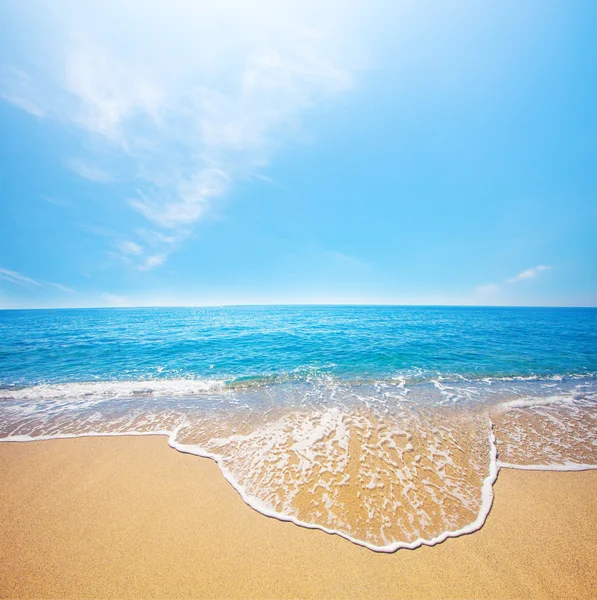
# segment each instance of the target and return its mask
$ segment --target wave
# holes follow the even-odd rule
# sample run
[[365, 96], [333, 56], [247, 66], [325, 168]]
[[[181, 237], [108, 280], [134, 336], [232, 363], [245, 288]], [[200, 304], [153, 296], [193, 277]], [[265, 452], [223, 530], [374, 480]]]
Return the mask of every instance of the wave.
[[[364, 375], [357, 377], [330, 373], [314, 369], [299, 369], [288, 373], [266, 374], [256, 374], [223, 378], [149, 378], [60, 382], [41, 382], [32, 384], [18, 383], [0, 383], [0, 399], [28, 400], [82, 398], [86, 397], [109, 398], [120, 398], [140, 396], [171, 397], [189, 397], [194, 395], [227, 390], [239, 390], [290, 385], [310, 385], [333, 388], [346, 388], [364, 386], [373, 386], [406, 390], [432, 384], [441, 392], [472, 391], [466, 387], [468, 383], [480, 390], [503, 386], [505, 391], [516, 392], [516, 385], [534, 384], [547, 386], [564, 382], [596, 381], [597, 375], [579, 373], [519, 376], [503, 375], [490, 376], [471, 374], [440, 374], [433, 372], [427, 373], [419, 370], [379, 377]], [[517, 399], [503, 406], [515, 407]], [[543, 398], [538, 398], [537, 402], [543, 402]]]
[[513, 409], [529, 408], [533, 407], [557, 405], [568, 403], [574, 400], [575, 398], [561, 395], [555, 395], [557, 396], [535, 397], [522, 398], [508, 401], [500, 404], [499, 409], [505, 411]]
[[225, 382], [221, 380], [201, 379], [140, 379], [142, 380], [122, 381], [117, 380], [107, 381], [75, 382], [63, 383], [44, 383], [26, 387], [8, 387], [0, 388], [0, 399], [13, 400], [47, 400], [85, 398], [119, 398], [156, 396], [179, 397], [186, 397], [224, 390]]

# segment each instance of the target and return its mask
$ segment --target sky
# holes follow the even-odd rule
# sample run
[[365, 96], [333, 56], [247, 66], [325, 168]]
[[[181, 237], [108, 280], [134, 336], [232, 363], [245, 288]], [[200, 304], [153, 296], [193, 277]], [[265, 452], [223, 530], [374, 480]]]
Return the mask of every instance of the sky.
[[597, 306], [597, 4], [594, 0], [376, 1], [165, 0], [82, 2], [67, 0], [6, 0], [0, 4], [0, 308], [252, 304], [412, 304]]

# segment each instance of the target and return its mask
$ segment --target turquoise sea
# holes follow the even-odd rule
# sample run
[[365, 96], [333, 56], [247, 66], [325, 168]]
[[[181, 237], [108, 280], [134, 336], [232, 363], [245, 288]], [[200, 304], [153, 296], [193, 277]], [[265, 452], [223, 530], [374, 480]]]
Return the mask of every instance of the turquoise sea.
[[44, 310], [0, 310], [0, 437], [4, 442], [91, 435], [166, 435], [174, 449], [216, 459], [225, 476], [249, 504], [267, 515], [336, 533], [372, 549], [387, 551], [433, 543], [480, 528], [487, 517], [493, 497], [492, 486], [499, 468], [582, 469], [597, 467], [597, 308], [400, 307], [378, 306], [267, 306], [255, 307]]

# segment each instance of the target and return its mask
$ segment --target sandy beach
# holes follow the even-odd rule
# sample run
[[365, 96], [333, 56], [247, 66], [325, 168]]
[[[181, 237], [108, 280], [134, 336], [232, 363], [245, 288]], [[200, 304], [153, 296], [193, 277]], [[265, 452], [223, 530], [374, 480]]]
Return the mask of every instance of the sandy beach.
[[0, 554], [0, 598], [195, 598], [597, 598], [597, 471], [561, 473], [502, 470], [496, 483], [494, 505], [483, 530], [435, 546], [380, 555], [335, 536], [266, 518], [243, 503], [212, 461], [181, 454], [168, 447], [165, 436], [96, 438], [0, 444]]

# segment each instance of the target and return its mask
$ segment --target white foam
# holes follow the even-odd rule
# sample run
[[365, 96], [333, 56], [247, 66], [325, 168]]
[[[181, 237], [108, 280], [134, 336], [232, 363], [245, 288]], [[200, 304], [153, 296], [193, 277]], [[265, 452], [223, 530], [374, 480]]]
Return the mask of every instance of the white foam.
[[427, 539], [419, 538], [411, 542], [395, 542], [385, 545], [376, 545], [354, 537], [344, 532], [317, 524], [303, 521], [293, 516], [284, 514], [272, 509], [258, 498], [248, 493], [245, 486], [240, 484], [229, 469], [224, 465], [220, 456], [205, 450], [202, 446], [182, 444], [176, 441], [175, 435], [170, 436], [169, 441], [170, 446], [181, 452], [212, 459], [216, 462], [227, 481], [234, 487], [245, 502], [259, 512], [265, 515], [281, 521], [290, 522], [309, 529], [317, 529], [329, 534], [337, 535], [353, 543], [367, 548], [375, 552], [392, 553], [400, 549], [415, 549], [423, 545], [432, 546], [442, 542], [449, 538], [469, 534], [480, 529], [484, 524], [490, 511], [493, 501], [493, 486], [498, 474], [497, 450], [491, 421], [489, 419], [489, 463], [488, 474], [483, 481], [481, 492], [481, 505], [476, 519], [471, 523], [459, 529], [451, 531], [447, 530], [435, 537]]
[[548, 406], [556, 404], [563, 404], [572, 402], [573, 398], [569, 396], [555, 395], [556, 396], [538, 397], [530, 397], [512, 400], [503, 403], [499, 405], [499, 409], [505, 411], [513, 409], [529, 408], [539, 406]]
[[560, 471], [581, 471], [597, 469], [597, 464], [583, 464], [567, 461], [560, 464], [554, 464], [544, 465], [540, 464], [532, 465], [521, 465], [498, 461], [498, 466], [501, 468], [508, 468], [521, 470]]
[[29, 387], [13, 389], [0, 389], [0, 398], [14, 400], [52, 400], [86, 398], [123, 398], [135, 396], [150, 396], [183, 397], [223, 390], [226, 382], [220, 380], [182, 379], [161, 379], [159, 380], [110, 381], [83, 382], [56, 384], [41, 384]]
[[0, 442], [11, 442], [20, 443], [69, 439], [74, 439], [90, 437], [103, 437], [146, 436], [165, 436], [170, 437], [171, 431], [157, 430], [146, 432], [133, 431], [119, 432], [89, 432], [73, 434], [58, 434], [34, 436], [28, 435], [12, 435], [4, 438], [0, 438]]
[[597, 424], [597, 412], [593, 394], [582, 394], [578, 395], [555, 395], [543, 397], [528, 397], [503, 403], [493, 415], [496, 421], [496, 426], [501, 455], [506, 459], [499, 462], [500, 467], [527, 470], [560, 471], [578, 471], [596, 469], [595, 436]]

